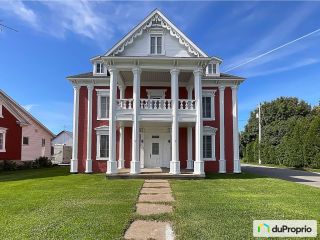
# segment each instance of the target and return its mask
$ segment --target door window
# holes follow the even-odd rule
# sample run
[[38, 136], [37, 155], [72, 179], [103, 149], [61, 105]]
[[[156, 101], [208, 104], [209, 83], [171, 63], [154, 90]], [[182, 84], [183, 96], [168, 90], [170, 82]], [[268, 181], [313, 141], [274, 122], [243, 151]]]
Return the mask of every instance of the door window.
[[159, 143], [154, 143], [156, 142], [152, 143], [152, 155], [159, 155]]

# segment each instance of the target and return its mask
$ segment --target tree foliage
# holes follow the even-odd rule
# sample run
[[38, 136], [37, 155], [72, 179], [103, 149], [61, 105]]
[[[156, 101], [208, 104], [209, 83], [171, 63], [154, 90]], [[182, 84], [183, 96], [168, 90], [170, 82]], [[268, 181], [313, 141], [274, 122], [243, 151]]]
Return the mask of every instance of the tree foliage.
[[260, 145], [258, 141], [258, 120], [256, 116], [258, 112], [257, 108], [250, 113], [250, 117], [246, 126], [240, 137], [241, 145], [241, 155], [245, 162], [258, 162], [259, 158], [259, 148], [262, 163], [283, 165], [298, 168], [305, 167], [320, 168], [320, 107], [316, 106], [312, 108], [309, 104], [302, 100], [292, 97], [281, 97], [270, 102], [264, 102], [261, 107], [262, 140]]

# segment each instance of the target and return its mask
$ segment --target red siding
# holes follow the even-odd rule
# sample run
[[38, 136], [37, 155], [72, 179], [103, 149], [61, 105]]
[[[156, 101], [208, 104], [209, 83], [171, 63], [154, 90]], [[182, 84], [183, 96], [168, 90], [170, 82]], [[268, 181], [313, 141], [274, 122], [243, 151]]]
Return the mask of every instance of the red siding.
[[22, 126], [21, 128], [19, 124], [17, 124], [17, 119], [4, 107], [6, 106], [2, 106], [2, 110], [3, 118], [0, 118], [0, 127], [7, 128], [6, 135], [5, 146], [6, 152], [0, 152], [0, 160], [21, 160], [21, 156], [22, 136]]
[[179, 131], [179, 151], [180, 167], [181, 169], [185, 169], [187, 166], [187, 132], [187, 128], [180, 128]]

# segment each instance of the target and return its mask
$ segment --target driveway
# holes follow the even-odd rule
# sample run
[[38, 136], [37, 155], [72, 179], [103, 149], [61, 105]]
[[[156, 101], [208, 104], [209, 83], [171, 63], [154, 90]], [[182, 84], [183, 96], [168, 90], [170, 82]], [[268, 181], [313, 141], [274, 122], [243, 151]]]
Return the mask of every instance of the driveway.
[[297, 170], [282, 168], [271, 167], [246, 164], [241, 164], [242, 171], [245, 172], [272, 177], [290, 181], [297, 183], [303, 184], [320, 188], [320, 174], [318, 173], [314, 173], [305, 171]]

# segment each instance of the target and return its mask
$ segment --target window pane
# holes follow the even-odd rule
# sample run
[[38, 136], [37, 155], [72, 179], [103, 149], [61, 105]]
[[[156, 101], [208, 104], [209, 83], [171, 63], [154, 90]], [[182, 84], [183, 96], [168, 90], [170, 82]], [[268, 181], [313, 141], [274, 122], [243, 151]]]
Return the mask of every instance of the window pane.
[[159, 155], [159, 143], [152, 143], [152, 155]]
[[45, 139], [42, 139], [42, 147], [45, 147]]
[[101, 96], [100, 99], [100, 117], [103, 118], [107, 118], [107, 97], [105, 96]]
[[23, 137], [23, 143], [24, 145], [28, 145], [29, 139], [28, 137]]
[[100, 63], [97, 63], [96, 66], [96, 72], [99, 73], [100, 73], [101, 69], [101, 67]]
[[100, 73], [104, 73], [104, 64], [100, 64], [100, 69], [101, 67], [100, 72]]
[[211, 159], [212, 157], [212, 136], [208, 135], [204, 135], [203, 138], [203, 157], [206, 158]]
[[109, 156], [109, 139], [108, 135], [101, 135], [100, 138], [100, 156], [101, 158], [105, 158]]
[[3, 133], [0, 133], [0, 149], [3, 149]]
[[155, 54], [156, 42], [154, 41], [156, 41], [155, 37], [151, 37], [151, 41], [150, 46], [151, 47], [150, 52], [151, 54]]
[[211, 118], [211, 97], [203, 97], [202, 99], [202, 103], [203, 117], [206, 118]]
[[109, 110], [110, 102], [110, 98], [108, 95], [106, 98], [106, 115], [108, 119], [109, 117]]
[[162, 52], [162, 37], [157, 37], [157, 54], [161, 54]]
[[212, 74], [212, 69], [213, 71], [212, 67], [212, 64], [208, 64], [208, 74]]
[[215, 74], [216, 72], [216, 64], [212, 64], [212, 73]]

